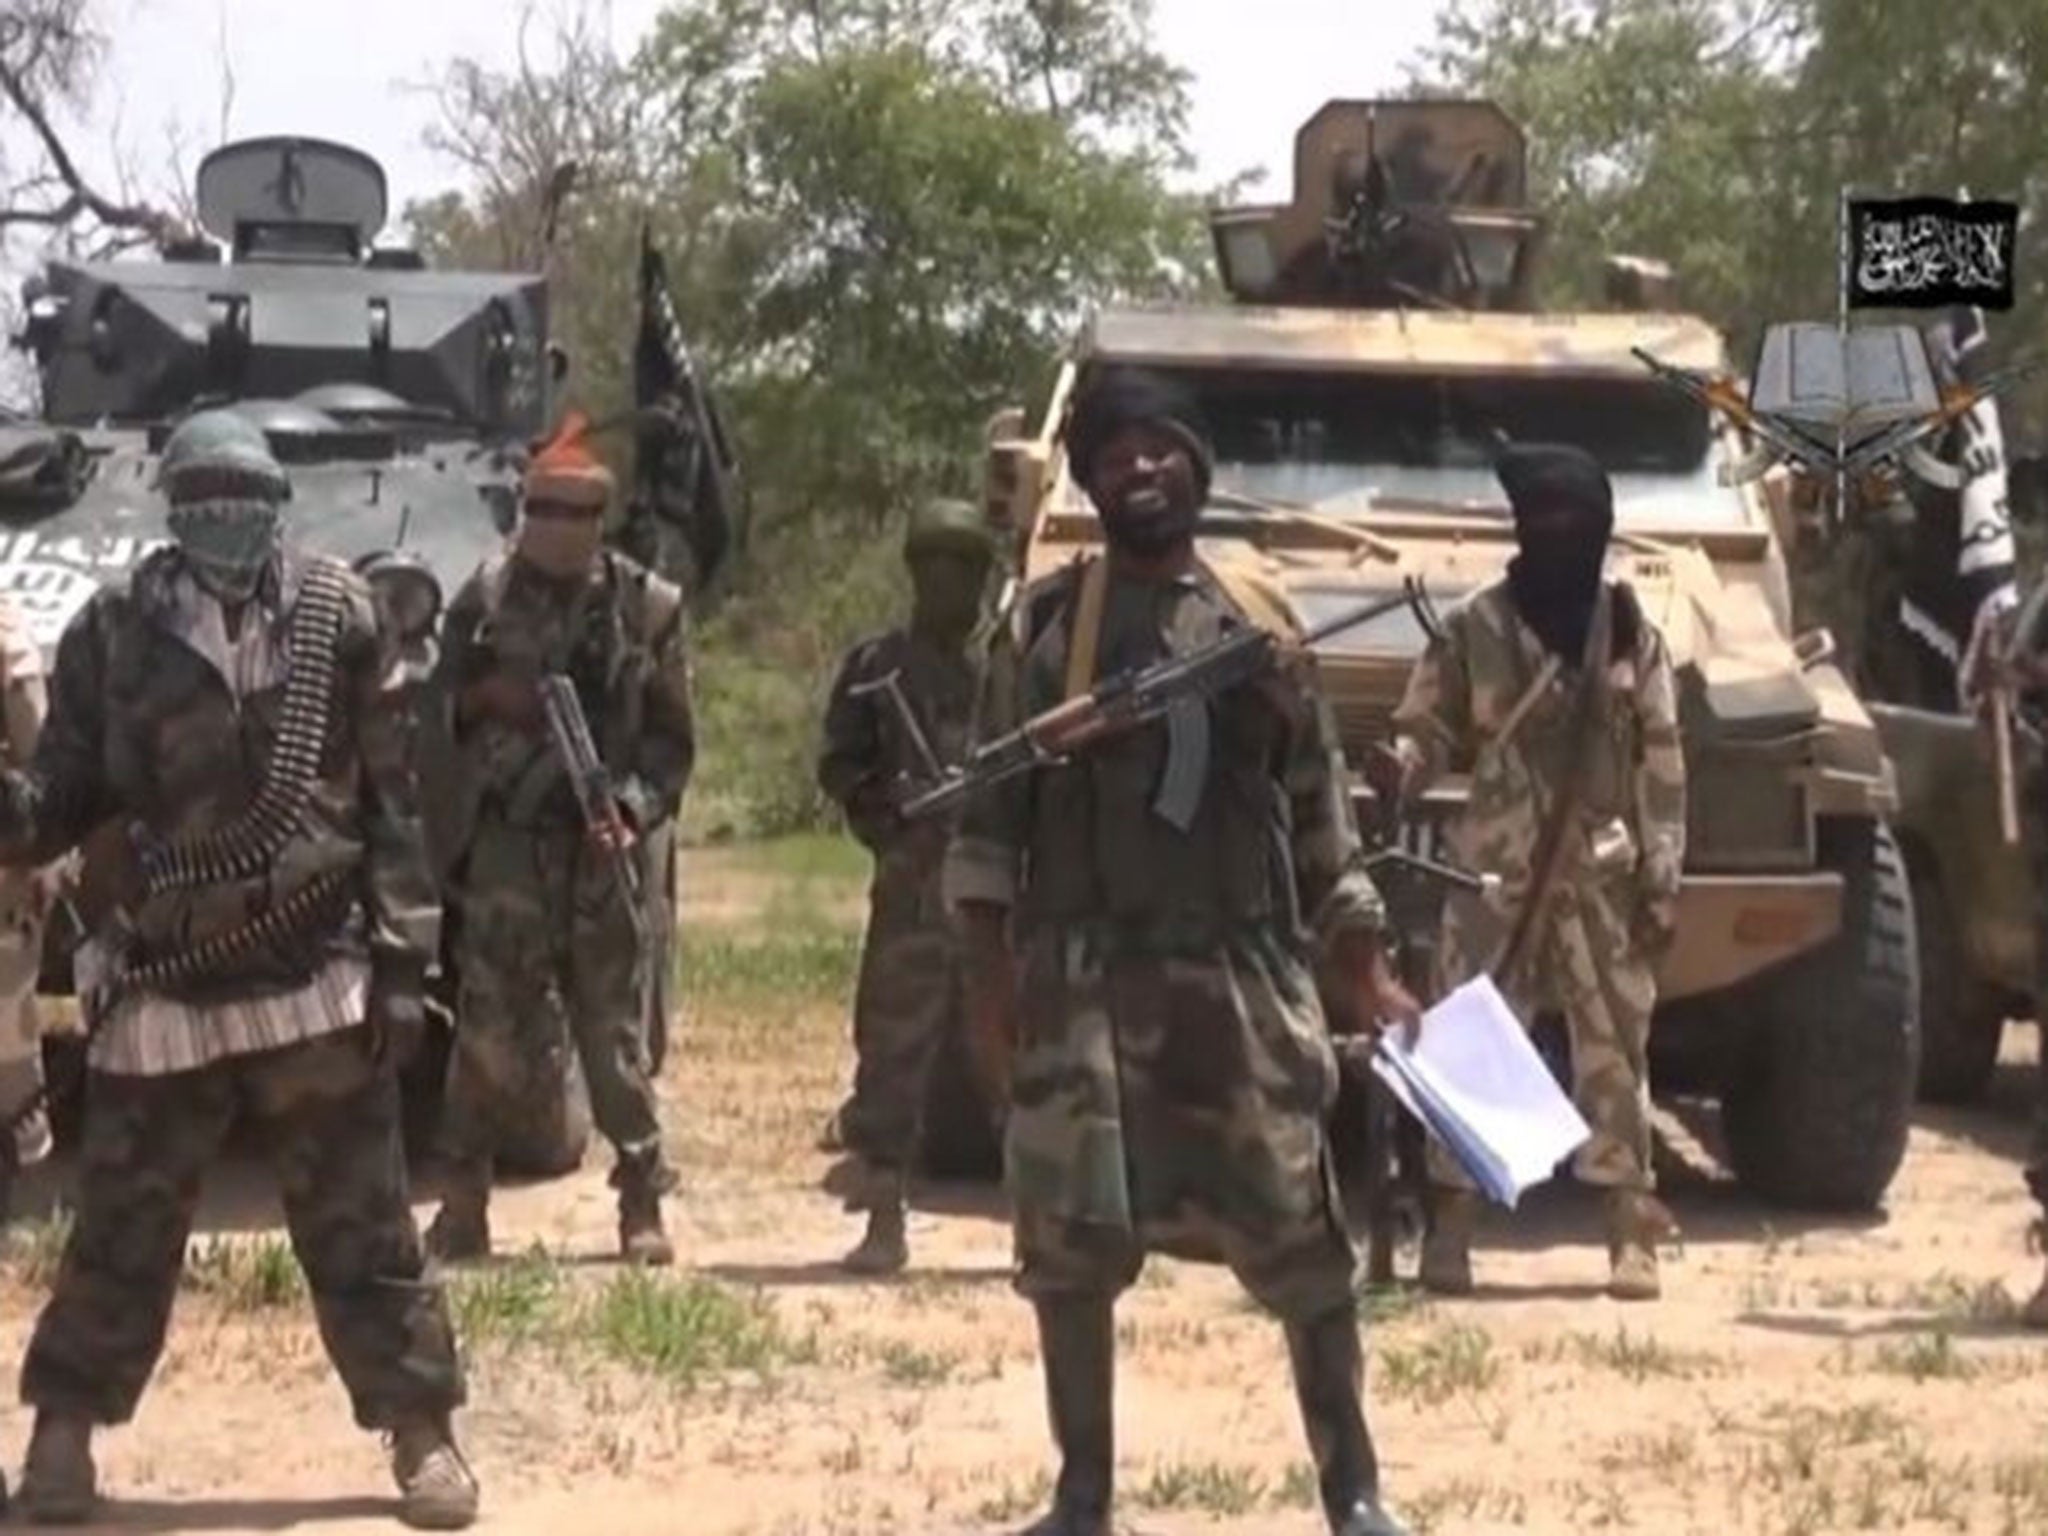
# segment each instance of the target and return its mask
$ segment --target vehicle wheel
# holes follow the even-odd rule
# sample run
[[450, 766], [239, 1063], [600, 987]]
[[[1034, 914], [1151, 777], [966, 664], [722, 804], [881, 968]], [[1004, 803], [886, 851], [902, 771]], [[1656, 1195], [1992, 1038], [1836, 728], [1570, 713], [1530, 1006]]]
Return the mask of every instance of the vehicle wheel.
[[1736, 1176], [1748, 1189], [1783, 1205], [1822, 1210], [1864, 1210], [1876, 1207], [1903, 1159], [1919, 1066], [1919, 993], [1911, 889], [1890, 827], [1872, 821], [1826, 822], [1821, 829], [1821, 862], [1844, 876], [1842, 931], [1824, 947], [1759, 979], [1739, 1012], [1755, 1022], [1740, 1068], [1723, 1095], [1722, 1122]]
[[1946, 894], [1934, 872], [1909, 859], [1920, 981], [1921, 1054], [1918, 1081], [1919, 1098], [1927, 1102], [1956, 1105], [1974, 1102], [1983, 1096], [1995, 1069], [2005, 1021], [2003, 999], [1967, 972], [1967, 963]]
[[928, 1179], [990, 1183], [1001, 1178], [1001, 1154], [989, 1108], [966, 1045], [964, 1023], [958, 1022], [947, 1032], [927, 1080], [919, 1170]]

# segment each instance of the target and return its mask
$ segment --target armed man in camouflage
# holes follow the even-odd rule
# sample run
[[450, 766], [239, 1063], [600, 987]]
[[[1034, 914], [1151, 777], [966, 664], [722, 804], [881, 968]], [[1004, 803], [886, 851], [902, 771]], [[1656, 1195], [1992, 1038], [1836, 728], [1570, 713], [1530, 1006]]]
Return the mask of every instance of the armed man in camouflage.
[[[1342, 1224], [1324, 1125], [1336, 1097], [1338, 1062], [1312, 974], [1317, 945], [1335, 947], [1369, 1020], [1413, 1015], [1381, 953], [1382, 902], [1363, 868], [1332, 722], [1303, 654], [1283, 670], [1186, 709], [1176, 728], [1144, 727], [1000, 785], [970, 807], [946, 861], [945, 892], [968, 934], [971, 1007], [993, 1053], [1015, 1053], [1005, 1151], [1021, 1292], [1035, 1305], [1060, 1469], [1052, 1511], [1032, 1529], [1039, 1536], [1100, 1536], [1111, 1529], [1114, 1302], [1154, 1250], [1224, 1261], [1261, 1305], [1281, 1318], [1329, 1528], [1342, 1536], [1388, 1536], [1401, 1530], [1380, 1506], [1377, 1462], [1363, 1412], [1356, 1253]], [[1120, 670], [1199, 646], [1252, 621], [1227, 580], [1196, 557], [1193, 535], [1207, 498], [1211, 454], [1192, 405], [1168, 380], [1124, 372], [1089, 383], [1067, 437], [1071, 471], [1100, 510], [1109, 553], [1028, 593], [1014, 675], [992, 679], [986, 733], [995, 734]]]
[[239, 1112], [255, 1114], [272, 1135], [285, 1215], [326, 1343], [362, 1426], [390, 1433], [404, 1519], [417, 1527], [457, 1528], [474, 1520], [478, 1491], [449, 1430], [464, 1390], [443, 1294], [426, 1277], [402, 1159], [397, 1072], [422, 1030], [421, 984], [440, 920], [371, 596], [348, 568], [280, 545], [281, 514], [290, 486], [257, 428], [229, 411], [191, 417], [166, 444], [162, 470], [174, 542], [93, 598], [65, 630], [56, 657], [48, 718], [29, 768], [0, 774], [0, 839], [11, 861], [37, 866], [85, 842], [82, 906], [94, 933], [76, 961], [92, 1037], [76, 1223], [22, 1368], [22, 1399], [37, 1410], [21, 1492], [32, 1519], [79, 1522], [95, 1505], [92, 1428], [129, 1419], [161, 1350], [201, 1184]]
[[[904, 548], [915, 600], [909, 625], [856, 645], [841, 667], [829, 700], [817, 778], [875, 860], [868, 925], [855, 1001], [854, 1032], [858, 1063], [853, 1096], [839, 1114], [839, 1134], [863, 1163], [868, 1232], [844, 1262], [855, 1273], [893, 1273], [906, 1265], [905, 1198], [908, 1172], [916, 1152], [927, 1079], [944, 1033], [960, 1026], [962, 997], [955, 939], [941, 900], [940, 874], [948, 827], [942, 819], [909, 825], [894, 810], [893, 794], [904, 781], [930, 772], [925, 752], [948, 764], [964, 757], [971, 731], [977, 668], [969, 649], [995, 551], [975, 506], [943, 501], [922, 509], [913, 519]], [[885, 691], [899, 689], [923, 739], [921, 748]]]
[[[1499, 896], [1456, 893], [1449, 897], [1441, 953], [1447, 987], [1491, 970], [1524, 1021], [1560, 1009], [1568, 1024], [1578, 1106], [1594, 1134], [1575, 1163], [1580, 1178], [1609, 1190], [1610, 1290], [1619, 1299], [1651, 1299], [1659, 1293], [1655, 1242], [1670, 1220], [1653, 1196], [1646, 1053], [1657, 962], [1672, 940], [1685, 845], [1685, 788], [1672, 667], [1665, 644], [1625, 583], [1604, 583], [1604, 559], [1613, 524], [1612, 488], [1597, 461], [1573, 446], [1525, 445], [1504, 451], [1497, 470], [1514, 513], [1518, 550], [1505, 580], [1482, 589], [1451, 615], [1418, 664], [1396, 716], [1406, 801], [1444, 770], [1471, 774], [1470, 799], [1450, 838], [1463, 863], [1501, 876]], [[1421, 1277], [1432, 1290], [1462, 1295], [1472, 1289], [1470, 1244], [1478, 1197], [1452, 1161], [1432, 1144], [1433, 1206]]]
[[664, 1156], [644, 1023], [651, 964], [612, 866], [608, 839], [586, 827], [572, 781], [546, 724], [539, 683], [550, 673], [569, 676], [611, 780], [628, 842], [653, 835], [675, 818], [695, 757], [681, 590], [600, 543], [614, 478], [583, 444], [588, 422], [573, 415], [530, 465], [520, 524], [509, 553], [489, 560], [452, 601], [444, 631], [439, 692], [452, 704], [467, 810], [459, 864], [463, 917], [459, 946], [460, 1000], [445, 1108], [446, 1196], [428, 1235], [431, 1249], [447, 1260], [481, 1257], [490, 1251], [488, 1212], [494, 1152], [503, 1118], [536, 1099], [526, 1074], [567, 1072], [570, 1043], [580, 1058], [597, 1126], [614, 1147], [621, 1251], [633, 1263], [673, 1263], [660, 1205], [676, 1178]]
[[[51, 1147], [50, 1121], [42, 1099], [41, 1047], [35, 991], [41, 967], [43, 926], [52, 885], [45, 871], [0, 869], [0, 1225], [9, 1218], [14, 1175], [46, 1157]], [[47, 688], [42, 653], [20, 608], [0, 597], [0, 747], [7, 767], [23, 768], [30, 762], [47, 708]], [[0, 1481], [0, 1500], [4, 1500], [4, 1481]]]

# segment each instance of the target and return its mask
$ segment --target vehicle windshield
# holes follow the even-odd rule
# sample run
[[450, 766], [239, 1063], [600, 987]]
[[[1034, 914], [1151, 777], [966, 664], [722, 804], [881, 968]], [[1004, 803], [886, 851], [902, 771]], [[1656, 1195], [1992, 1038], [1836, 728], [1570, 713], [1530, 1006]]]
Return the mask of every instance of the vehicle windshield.
[[1395, 510], [1502, 509], [1503, 497], [1490, 465], [1497, 432], [1514, 441], [1569, 442], [1591, 451], [1612, 476], [1619, 526], [1641, 530], [1710, 529], [1745, 527], [1752, 517], [1739, 491], [1718, 483], [1720, 456], [1705, 406], [1655, 380], [1309, 374], [1270, 372], [1190, 374], [1215, 441], [1217, 491], [1306, 508], [1330, 517], [1363, 517], [1378, 505]]

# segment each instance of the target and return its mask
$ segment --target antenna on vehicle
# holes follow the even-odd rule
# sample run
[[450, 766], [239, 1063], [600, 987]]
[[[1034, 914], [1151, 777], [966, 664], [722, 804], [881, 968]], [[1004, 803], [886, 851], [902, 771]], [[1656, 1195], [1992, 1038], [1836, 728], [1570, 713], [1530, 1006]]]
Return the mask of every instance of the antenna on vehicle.
[[405, 546], [410, 520], [412, 508], [409, 502], [402, 507], [393, 548], [400, 549]]

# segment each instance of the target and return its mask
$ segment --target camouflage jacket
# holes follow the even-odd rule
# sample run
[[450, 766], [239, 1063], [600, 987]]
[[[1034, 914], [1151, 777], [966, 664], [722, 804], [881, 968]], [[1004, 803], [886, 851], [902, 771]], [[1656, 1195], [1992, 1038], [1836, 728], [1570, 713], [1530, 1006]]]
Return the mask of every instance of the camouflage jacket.
[[[638, 831], [647, 833], [676, 816], [694, 764], [695, 745], [682, 591], [618, 552], [606, 550], [594, 579], [578, 584], [551, 583], [508, 555], [495, 556], [467, 581], [449, 605], [435, 687], [449, 709], [469, 686], [498, 671], [530, 683], [553, 671], [570, 676], [625, 815]], [[461, 763], [464, 829], [483, 816], [521, 827], [567, 829], [581, 825], [572, 784], [543, 724], [531, 733], [487, 716], [464, 724], [458, 718], [453, 728]]]
[[977, 667], [966, 648], [945, 651], [905, 627], [865, 641], [850, 650], [835, 680], [826, 710], [818, 772], [819, 787], [844, 811], [853, 834], [877, 857], [877, 881], [920, 888], [937, 880], [946, 827], [940, 822], [926, 831], [906, 826], [893, 810], [889, 795], [905, 777], [918, 778], [928, 771], [895, 706], [883, 691], [858, 694], [853, 690], [895, 674], [929, 748], [944, 763], [957, 762], [966, 752], [971, 732]]
[[[948, 904], [985, 900], [1014, 909], [1020, 953], [1019, 1035], [1005, 1153], [1011, 1192], [1020, 1207], [1135, 1229], [1152, 1241], [1179, 1217], [1201, 1212], [1241, 1232], [1267, 1232], [1323, 1208], [1323, 1121], [1336, 1092], [1336, 1062], [1312, 974], [1314, 940], [1382, 926], [1381, 898], [1363, 868], [1333, 724], [1306, 659], [1211, 700], [1208, 756], [1197, 813], [1184, 833], [1153, 810], [1170, 746], [1164, 723], [1145, 726], [999, 786], [968, 806], [944, 872]], [[1153, 584], [1111, 577], [1106, 588], [1094, 677], [1199, 647], [1248, 622], [1205, 570]], [[983, 734], [994, 735], [1059, 702], [1065, 690], [1075, 578], [1066, 572], [1033, 593], [1023, 651], [994, 661]]]
[[139, 959], [177, 952], [239, 927], [325, 875], [352, 868], [361, 872], [352, 913], [210, 970], [204, 980], [162, 989], [180, 1001], [208, 1002], [296, 989], [335, 956], [365, 954], [394, 982], [416, 984], [437, 944], [440, 909], [425, 853], [403, 723], [369, 591], [360, 578], [320, 556], [288, 553], [274, 566], [245, 622], [266, 627], [269, 662], [242, 697], [192, 633], [180, 607], [189, 585], [180, 553], [170, 547], [151, 554], [123, 581], [101, 589], [69, 623], [58, 645], [46, 721], [29, 767], [0, 779], [0, 825], [12, 860], [44, 864], [104, 826], [137, 823], [158, 838], [189, 838], [230, 825], [250, 805], [269, 770], [288, 673], [287, 634], [307, 570], [318, 560], [338, 571], [347, 600], [323, 748], [306, 813], [285, 848], [262, 875], [149, 897], [133, 913]]
[[[1450, 839], [1467, 866], [1501, 876], [1503, 910], [1516, 912], [1533, 876], [1535, 844], [1552, 809], [1568, 757], [1577, 666], [1549, 668], [1550, 653], [1518, 616], [1504, 581], [1483, 588], [1446, 618], [1443, 635], [1420, 658], [1394, 717], [1404, 754], [1421, 758], [1428, 779], [1445, 772], [1471, 775], [1470, 799]], [[1561, 878], [1572, 880], [1587, 872], [1596, 831], [1618, 820], [1629, 831], [1632, 896], [1640, 903], [1667, 903], [1677, 895], [1685, 851], [1685, 780], [1672, 665], [1662, 635], [1641, 615], [1634, 652], [1613, 657], [1607, 712], [1584, 768], [1578, 813]]]
[[[1384, 916], [1379, 896], [1362, 866], [1362, 849], [1348, 800], [1338, 734], [1307, 657], [1296, 657], [1285, 670], [1211, 701], [1207, 772], [1194, 825], [1181, 833], [1152, 810], [1170, 749], [1167, 729], [1157, 723], [993, 789], [968, 808], [951, 854], [950, 897], [1014, 905], [1021, 921], [1097, 923], [1142, 946], [1205, 949], [1234, 927], [1265, 927], [1295, 946], [1349, 927], [1377, 930]], [[1249, 623], [1206, 570], [1163, 584], [1110, 579], [1094, 671], [1095, 679], [1199, 648]], [[1068, 663], [1069, 609], [1077, 581], [1072, 571], [1053, 576], [1028, 595], [1030, 639], [1021, 657], [992, 664], [979, 735], [991, 738], [1062, 701]]]

